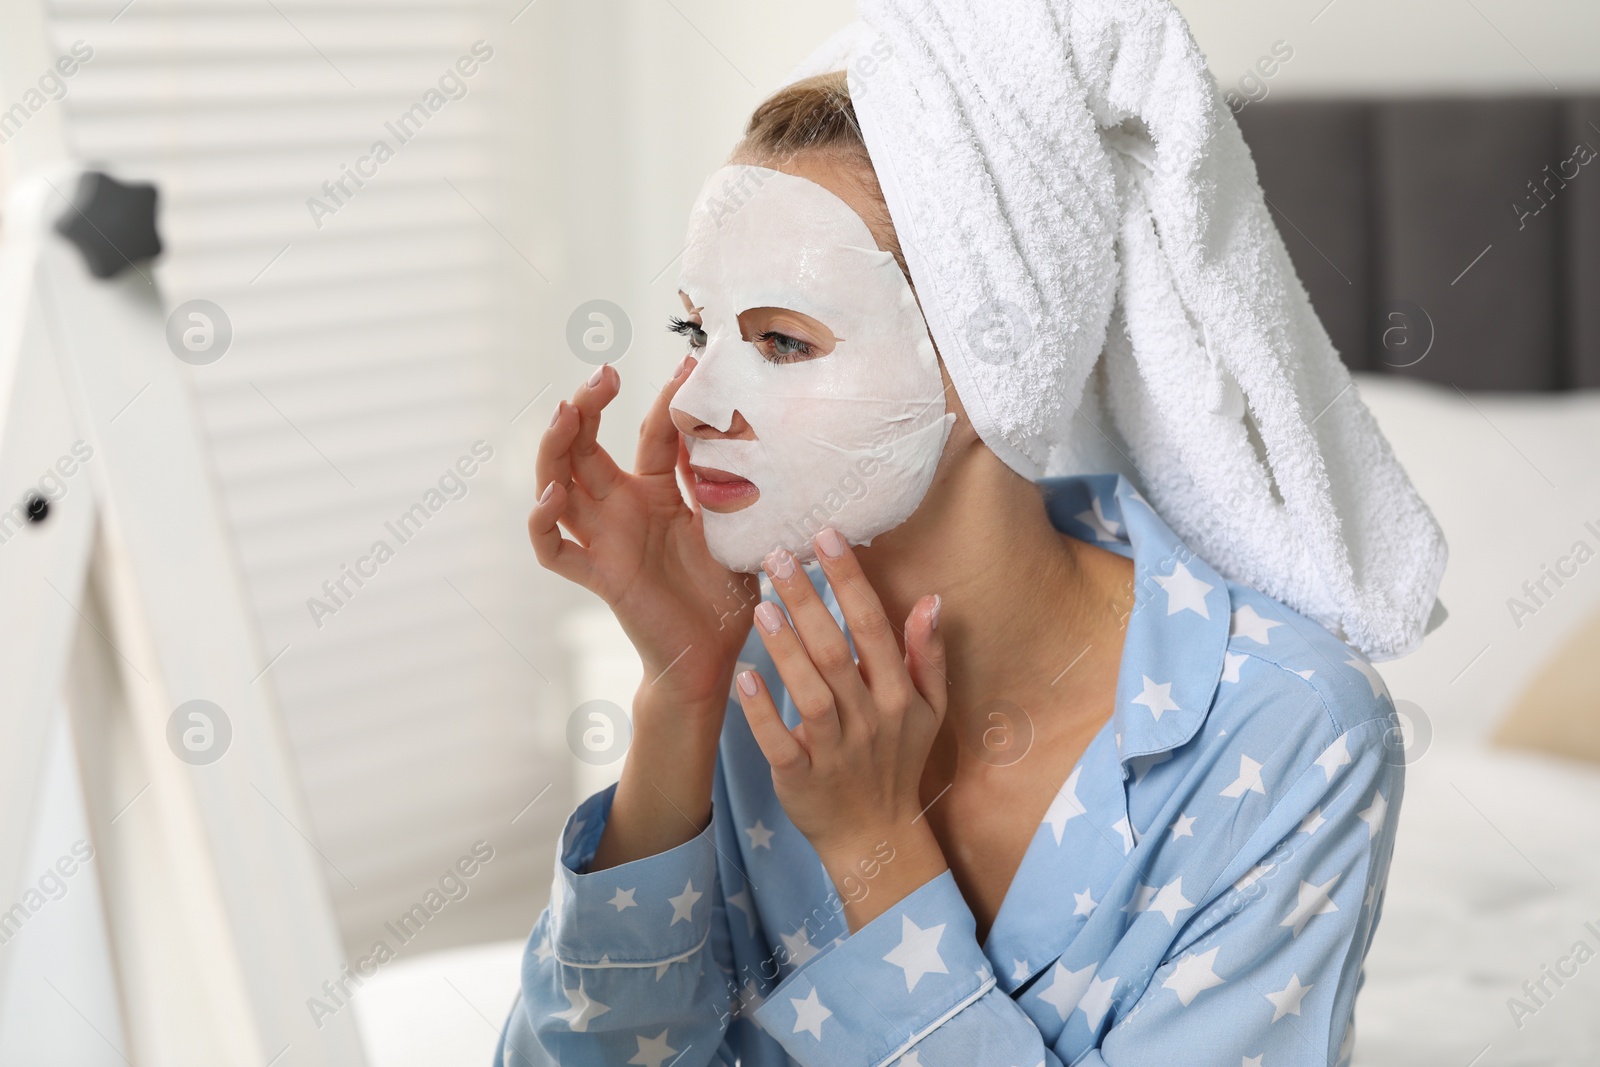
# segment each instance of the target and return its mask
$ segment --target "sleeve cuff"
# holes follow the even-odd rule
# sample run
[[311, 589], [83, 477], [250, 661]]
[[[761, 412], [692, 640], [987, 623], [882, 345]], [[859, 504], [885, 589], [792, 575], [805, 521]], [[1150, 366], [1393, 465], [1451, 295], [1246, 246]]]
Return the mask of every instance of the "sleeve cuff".
[[995, 985], [993, 972], [977, 941], [971, 912], [948, 870], [918, 888], [892, 908], [814, 958], [779, 984], [755, 1012], [757, 1023], [803, 1065], [879, 1065], [901, 1054]]
[[551, 892], [549, 925], [551, 950], [561, 963], [571, 966], [600, 967], [653, 966], [683, 958], [703, 947], [710, 930], [716, 879], [716, 852], [710, 836], [716, 815], [703, 833], [670, 850], [597, 872], [579, 873], [593, 858], [608, 817], [616, 787], [612, 784], [584, 801], [572, 812], [563, 828]]

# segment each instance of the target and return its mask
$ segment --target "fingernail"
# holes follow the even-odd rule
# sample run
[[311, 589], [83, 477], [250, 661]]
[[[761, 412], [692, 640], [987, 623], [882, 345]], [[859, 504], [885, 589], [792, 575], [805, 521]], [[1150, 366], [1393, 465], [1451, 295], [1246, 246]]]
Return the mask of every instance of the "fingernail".
[[674, 378], [680, 377], [689, 370], [692, 359], [692, 356], [686, 355], [682, 360], [674, 373]]
[[753, 671], [748, 670], [740, 672], [737, 679], [739, 687], [746, 696], [754, 696], [757, 692], [757, 685]]
[[763, 601], [755, 607], [754, 613], [759, 623], [768, 635], [776, 635], [783, 626], [783, 611], [771, 601]]
[[564, 400], [560, 401], [552, 417], [550, 425], [552, 427], [558, 422], [564, 410]]
[[762, 564], [769, 575], [776, 579], [787, 580], [791, 578], [795, 571], [795, 559], [788, 550], [780, 547], [771, 551]]
[[836, 530], [828, 526], [815, 536], [815, 542], [820, 551], [829, 558], [838, 558], [843, 552], [843, 542]]
[[942, 604], [942, 598], [936, 593], [929, 614], [930, 626], [930, 630], [937, 630]]
[[542, 505], [546, 503], [552, 494], [555, 482], [552, 480], [546, 487], [538, 499], [538, 504]]
[[603, 378], [606, 365], [604, 363], [596, 369], [587, 381], [587, 385], [592, 388], [598, 386], [601, 382]]

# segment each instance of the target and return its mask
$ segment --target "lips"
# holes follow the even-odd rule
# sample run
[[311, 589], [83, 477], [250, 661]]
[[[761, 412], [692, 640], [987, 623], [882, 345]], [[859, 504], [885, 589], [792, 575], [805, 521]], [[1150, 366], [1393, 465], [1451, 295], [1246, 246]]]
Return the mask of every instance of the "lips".
[[719, 512], [734, 511], [753, 503], [759, 495], [759, 489], [747, 479], [724, 470], [690, 464], [695, 477], [694, 487], [695, 497], [702, 507]]

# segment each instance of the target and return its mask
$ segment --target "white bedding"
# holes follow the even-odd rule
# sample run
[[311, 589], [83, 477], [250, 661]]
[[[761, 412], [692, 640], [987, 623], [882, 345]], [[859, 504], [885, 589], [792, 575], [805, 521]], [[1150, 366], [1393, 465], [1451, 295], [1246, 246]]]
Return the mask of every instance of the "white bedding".
[[[1383, 918], [1368, 963], [1367, 982], [1357, 1004], [1356, 1067], [1439, 1064], [1454, 1067], [1592, 1067], [1600, 1062], [1600, 767], [1514, 751], [1476, 747], [1458, 750], [1433, 748], [1411, 767]], [[1597, 957], [1580, 965], [1569, 959], [1564, 987], [1546, 977], [1541, 1007], [1520, 989], [1525, 981], [1536, 983], [1582, 940]], [[1533, 1010], [1515, 1021], [1506, 1001], [1514, 995]]]
[[[1397, 848], [1382, 919], [1357, 1008], [1355, 1067], [1590, 1067], [1600, 1063], [1600, 858], [1600, 768], [1497, 749], [1433, 747], [1411, 767]], [[442, 1063], [487, 1065], [515, 988], [522, 943], [519, 939], [398, 962], [368, 982], [356, 999], [373, 1067], [433, 1067]], [[1523, 981], [1539, 982], [1543, 966], [1555, 967], [1581, 939], [1597, 954], [1560, 987], [1546, 977], [1550, 997], [1539, 1007], [1521, 991]], [[1517, 1026], [1505, 1002], [1514, 995], [1533, 1009]]]

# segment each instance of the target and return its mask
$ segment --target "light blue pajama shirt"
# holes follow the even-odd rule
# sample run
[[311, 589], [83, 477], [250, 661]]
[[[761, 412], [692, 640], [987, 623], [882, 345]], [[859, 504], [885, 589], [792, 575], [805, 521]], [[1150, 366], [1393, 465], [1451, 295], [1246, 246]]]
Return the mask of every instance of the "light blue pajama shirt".
[[[1347, 1063], [1360, 973], [1380, 912], [1404, 778], [1397, 724], [1385, 685], [1364, 657], [1285, 605], [1222, 577], [1188, 549], [1122, 476], [1098, 475], [1040, 481], [1056, 528], [1134, 560], [1136, 585], [1112, 715], [1071, 769], [1034, 835], [984, 944], [976, 941], [974, 917], [947, 870], [851, 934], [829, 875], [774, 796], [769, 767], [731, 695], [714, 782], [712, 821], [706, 832], [669, 851], [596, 873], [582, 873], [601, 836], [615, 787], [586, 799], [566, 822], [549, 907], [535, 925], [522, 963], [521, 988], [498, 1047], [496, 1065], [808, 1065], [958, 1067], [1062, 1065], [1266, 1067]], [[799, 718], [759, 637], [752, 631], [740, 659], [761, 673], [791, 727]], [[1060, 672], [1079, 651], [1066, 648], [1044, 671]], [[809, 570], [837, 618], [838, 608], [814, 564]]]

